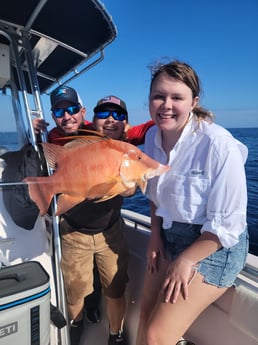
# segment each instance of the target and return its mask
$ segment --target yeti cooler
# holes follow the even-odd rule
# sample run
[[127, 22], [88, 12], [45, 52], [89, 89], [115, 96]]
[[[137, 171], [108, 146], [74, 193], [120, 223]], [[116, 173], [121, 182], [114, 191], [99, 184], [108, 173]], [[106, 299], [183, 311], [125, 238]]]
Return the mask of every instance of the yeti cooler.
[[38, 262], [30, 261], [19, 264], [8, 266], [0, 269], [0, 345], [12, 345], [16, 344], [23, 345], [48, 345], [50, 341], [50, 291], [49, 276], [43, 268]]

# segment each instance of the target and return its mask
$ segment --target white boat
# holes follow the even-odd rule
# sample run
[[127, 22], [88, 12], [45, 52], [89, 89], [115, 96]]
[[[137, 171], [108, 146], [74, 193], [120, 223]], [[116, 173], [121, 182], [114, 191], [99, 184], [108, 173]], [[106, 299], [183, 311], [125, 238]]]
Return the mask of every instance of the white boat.
[[[17, 133], [18, 149], [29, 141], [37, 151], [38, 149], [31, 122], [34, 116], [44, 118], [42, 106], [42, 94], [48, 94], [57, 86], [69, 82], [102, 61], [104, 57], [104, 48], [115, 40], [117, 31], [111, 16], [98, 0], [74, 0], [73, 2], [64, 0], [36, 0], [30, 1], [10, 0], [1, 8], [0, 21], [0, 99], [1, 104], [0, 123], [1, 136], [6, 131]], [[199, 345], [258, 345], [258, 256], [249, 254], [245, 268], [238, 276], [235, 288], [230, 288], [226, 294], [204, 311], [183, 337]], [[38, 217], [33, 229], [29, 231], [16, 225], [6, 210], [1, 193], [0, 200], [0, 252], [12, 265], [28, 260], [38, 260], [51, 276], [51, 300], [63, 313], [68, 320], [67, 315], [62, 276], [59, 264], [61, 253], [58, 231], [58, 217], [53, 217], [46, 223], [44, 217]], [[150, 230], [150, 218], [124, 209], [122, 213], [126, 223], [126, 235], [130, 249], [129, 282], [127, 292], [128, 308], [126, 318], [126, 325], [131, 345], [135, 344], [136, 332], [139, 314], [139, 303], [145, 268], [145, 256]], [[81, 341], [81, 345], [104, 345], [107, 341], [108, 326], [103, 308], [103, 320], [98, 324], [89, 324], [86, 328]], [[49, 340], [50, 345], [70, 345], [68, 325], [59, 330], [52, 324]], [[77, 22], [82, 21], [84, 25], [68, 25], [75, 7]], [[3, 169], [3, 163], [0, 158], [0, 174]], [[3, 152], [11, 147], [0, 147]], [[52, 207], [56, 208], [54, 199]], [[1, 181], [1, 192], [4, 185]]]

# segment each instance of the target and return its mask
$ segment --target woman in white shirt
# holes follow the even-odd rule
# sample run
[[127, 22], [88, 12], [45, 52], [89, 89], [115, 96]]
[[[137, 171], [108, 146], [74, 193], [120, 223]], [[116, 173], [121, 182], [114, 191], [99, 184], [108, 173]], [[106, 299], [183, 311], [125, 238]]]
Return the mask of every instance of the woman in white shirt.
[[175, 344], [204, 309], [222, 295], [234, 282], [237, 275], [244, 266], [248, 249], [248, 237], [246, 225], [247, 191], [244, 165], [247, 158], [247, 148], [233, 137], [227, 130], [213, 123], [213, 114], [198, 106], [200, 91], [200, 82], [196, 73], [188, 64], [178, 61], [173, 61], [165, 65], [161, 65], [154, 71], [150, 87], [149, 106], [150, 114], [156, 125], [148, 131], [145, 142], [145, 152], [162, 163], [170, 165], [171, 169], [165, 174], [150, 180], [147, 195], [151, 201], [151, 234], [147, 252], [147, 265], [137, 340], [137, 344], [160, 345]]

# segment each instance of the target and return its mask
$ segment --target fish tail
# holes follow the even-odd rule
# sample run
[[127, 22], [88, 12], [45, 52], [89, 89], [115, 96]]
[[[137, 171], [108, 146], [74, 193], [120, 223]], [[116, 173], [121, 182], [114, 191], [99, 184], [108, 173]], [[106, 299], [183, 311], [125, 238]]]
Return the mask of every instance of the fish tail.
[[28, 188], [30, 197], [36, 204], [38, 207], [40, 211], [40, 215], [43, 216], [46, 214], [50, 205], [53, 195], [49, 190], [49, 186], [45, 181], [45, 177], [27, 177], [22, 181], [28, 184]]

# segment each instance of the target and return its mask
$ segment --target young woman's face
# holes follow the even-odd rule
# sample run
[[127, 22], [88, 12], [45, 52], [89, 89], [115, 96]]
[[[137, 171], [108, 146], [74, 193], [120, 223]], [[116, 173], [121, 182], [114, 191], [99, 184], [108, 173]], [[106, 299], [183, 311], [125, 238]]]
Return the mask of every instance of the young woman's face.
[[189, 114], [198, 102], [198, 97], [193, 98], [191, 89], [184, 83], [164, 73], [159, 74], [153, 82], [149, 100], [149, 109], [152, 119], [161, 130], [166, 131], [175, 131], [182, 130], [187, 122]]

